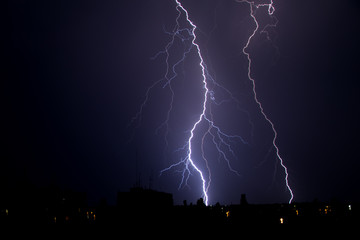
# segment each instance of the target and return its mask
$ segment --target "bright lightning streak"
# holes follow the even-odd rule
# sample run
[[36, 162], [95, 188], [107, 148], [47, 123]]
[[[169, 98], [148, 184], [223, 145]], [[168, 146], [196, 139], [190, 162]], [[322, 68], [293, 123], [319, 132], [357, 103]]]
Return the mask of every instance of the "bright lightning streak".
[[194, 47], [195, 45], [200, 61], [199, 66], [201, 67], [202, 77], [203, 86], [205, 90], [202, 111], [198, 119], [195, 123], [190, 131], [190, 136], [187, 143], [188, 149], [188, 154], [185, 160], [186, 169], [189, 171], [188, 166], [189, 164], [197, 171], [200, 176], [202, 183], [202, 190], [204, 198], [204, 203], [208, 206], [208, 198], [206, 182], [203, 172], [197, 167], [192, 158], [192, 141], [194, 136], [194, 132], [199, 124], [205, 118], [206, 107], [208, 99], [207, 99], [209, 91], [207, 85], [204, 62], [202, 57], [201, 52], [199, 45], [195, 42], [196, 40], [196, 33], [195, 35], [196, 26], [190, 19], [187, 11], [178, 0], [176, 0], [177, 8], [179, 8], [185, 13], [187, 22], [191, 25], [192, 29], [191, 31], [191, 35], [193, 38], [191, 42]]
[[[273, 5], [273, 0], [272, 0], [267, 4], [255, 4], [254, 2], [246, 0], [238, 0], [238, 2], [246, 2], [250, 7], [250, 13], [251, 17], [254, 21], [256, 26], [253, 32], [248, 39], [246, 44], [243, 48], [242, 52], [246, 55], [248, 62], [248, 78], [252, 83], [252, 89], [254, 96], [255, 101], [260, 109], [261, 113], [265, 119], [271, 126], [274, 136], [272, 142], [274, 149], [275, 147], [276, 154], [285, 173], [285, 183], [290, 195], [289, 203], [291, 203], [294, 197], [293, 192], [289, 184], [288, 177], [288, 170], [283, 161], [282, 157], [280, 156], [279, 149], [276, 143], [277, 137], [277, 132], [273, 123], [265, 113], [261, 103], [257, 96], [255, 80], [251, 75], [251, 69], [252, 61], [250, 55], [247, 51], [251, 41], [259, 29], [259, 24], [255, 15], [255, 11], [260, 7], [268, 7], [268, 13], [270, 16], [274, 14], [275, 9]], [[260, 32], [264, 32], [267, 26]]]
[[[207, 136], [212, 136], [212, 141], [219, 153], [219, 157], [222, 157], [226, 162], [229, 169], [238, 176], [240, 174], [231, 167], [230, 160], [222, 149], [223, 145], [234, 158], [235, 155], [229, 143], [227, 143], [226, 139], [237, 139], [246, 144], [246, 142], [239, 136], [225, 134], [213, 121], [211, 111], [207, 109], [209, 98], [218, 105], [222, 103], [216, 103], [213, 91], [210, 90], [208, 86], [208, 81], [228, 94], [232, 100], [238, 102], [233, 96], [230, 91], [218, 84], [209, 74], [203, 59], [200, 47], [196, 41], [197, 40], [196, 31], [197, 27], [190, 19], [187, 11], [178, 0], [175, 0], [177, 7], [178, 15], [176, 19], [176, 26], [172, 35], [172, 39], [162, 53], [166, 53], [166, 59], [167, 69], [169, 69], [168, 59], [169, 55], [168, 51], [174, 42], [174, 37], [179, 34], [182, 41], [186, 40], [181, 33], [186, 32], [192, 37], [191, 42], [191, 48], [185, 51], [182, 58], [172, 66], [173, 77], [169, 78], [167, 76], [170, 70], [167, 70], [165, 74], [166, 84], [171, 85], [171, 81], [177, 76], [175, 69], [176, 66], [183, 61], [192, 48], [195, 48], [199, 61], [199, 66], [201, 69], [202, 82], [204, 91], [201, 112], [198, 117], [196, 122], [192, 126], [189, 137], [183, 149], [186, 149], [187, 154], [185, 158], [178, 162], [162, 170], [160, 174], [177, 166], [184, 165], [180, 187], [184, 184], [186, 185], [191, 173], [191, 168], [195, 170], [200, 177], [202, 184], [202, 193], [204, 198], [204, 202], [207, 206], [209, 201], [208, 192], [211, 181], [211, 171], [206, 157], [204, 151], [204, 141]], [[198, 128], [201, 123], [204, 122], [208, 124], [208, 129], [202, 137], [201, 144], [202, 159], [204, 160], [206, 165], [208, 178], [205, 178], [205, 174], [195, 162], [193, 156], [193, 139]], [[186, 20], [191, 27], [191, 29], [180, 29], [179, 19], [182, 13], [185, 13]], [[172, 102], [171, 102], [168, 116], [172, 108]], [[169, 124], [166, 118], [165, 125]], [[210, 117], [206, 115], [209, 112]], [[173, 93], [172, 88], [171, 91]]]

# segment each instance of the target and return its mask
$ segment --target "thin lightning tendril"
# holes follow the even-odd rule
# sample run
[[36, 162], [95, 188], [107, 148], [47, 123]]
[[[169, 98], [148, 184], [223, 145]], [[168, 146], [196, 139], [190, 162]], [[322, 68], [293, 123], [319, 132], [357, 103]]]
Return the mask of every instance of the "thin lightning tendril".
[[[238, 2], [245, 2], [249, 4], [250, 8], [250, 14], [256, 26], [253, 32], [248, 39], [246, 44], [243, 48], [242, 52], [246, 55], [248, 62], [248, 78], [252, 83], [252, 90], [254, 95], [254, 99], [258, 106], [262, 114], [265, 119], [270, 125], [274, 134], [272, 142], [274, 148], [278, 159], [280, 160], [280, 163], [284, 170], [285, 174], [285, 180], [286, 186], [291, 196], [290, 195], [289, 203], [291, 203], [293, 199], [293, 193], [288, 180], [289, 175], [288, 174], [288, 170], [284, 163], [282, 157], [280, 156], [279, 149], [276, 143], [277, 137], [277, 132], [273, 123], [265, 113], [261, 103], [258, 98], [257, 94], [256, 89], [255, 79], [251, 75], [251, 68], [252, 62], [250, 54], [247, 50], [249, 46], [251, 41], [259, 29], [259, 24], [256, 18], [255, 14], [256, 10], [260, 7], [268, 7], [268, 13], [271, 17], [275, 10], [273, 4], [273, 0], [271, 0], [269, 4], [255, 4], [254, 2], [246, 0], [238, 0]], [[266, 29], [269, 25], [266, 25], [264, 29], [260, 32], [266, 32], [265, 28]], [[268, 34], [266, 38], [269, 38]]]
[[[165, 142], [168, 147], [169, 122], [171, 113], [173, 110], [174, 98], [175, 94], [172, 83], [178, 76], [176, 68], [183, 63], [190, 52], [195, 48], [199, 62], [199, 66], [201, 70], [202, 84], [204, 91], [202, 97], [201, 112], [197, 117], [189, 132], [189, 136], [184, 146], [176, 151], [185, 151], [186, 155], [179, 161], [160, 171], [160, 175], [171, 169], [182, 167], [180, 171], [182, 177], [179, 185], [179, 189], [183, 186], [187, 186], [187, 183], [194, 170], [200, 178], [203, 198], [205, 205], [208, 205], [209, 199], [208, 192], [211, 181], [211, 173], [209, 163], [206, 156], [204, 146], [205, 139], [209, 138], [215, 147], [219, 154], [219, 159], [224, 159], [230, 171], [239, 176], [241, 175], [230, 165], [230, 158], [236, 158], [236, 155], [231, 146], [234, 142], [239, 141], [244, 144], [248, 144], [241, 136], [225, 134], [214, 122], [210, 102], [218, 106], [229, 101], [234, 101], [237, 105], [239, 110], [246, 114], [251, 129], [253, 128], [253, 124], [247, 111], [240, 109], [238, 101], [229, 90], [219, 84], [215, 80], [209, 73], [203, 58], [200, 47], [197, 42], [196, 30], [197, 26], [190, 20], [188, 12], [182, 5], [179, 0], [175, 0], [178, 14], [176, 18], [176, 25], [171, 32], [165, 31], [171, 38], [164, 50], [157, 53], [152, 59], [155, 59], [161, 55], [165, 55], [166, 71], [163, 78], [153, 83], [146, 91], [145, 99], [141, 105], [140, 109], [130, 123], [133, 124], [136, 122], [140, 125], [142, 118], [142, 113], [150, 97], [150, 93], [156, 86], [162, 86], [163, 89], [168, 88], [171, 94], [168, 111], [164, 122], [155, 130], [157, 134], [161, 128], [165, 128]], [[272, 0], [269, 4], [257, 4], [248, 0], [237, 0], [238, 2], [250, 4], [250, 14], [256, 25], [255, 29], [249, 37], [246, 44], [242, 50], [248, 61], [248, 78], [252, 83], [254, 98], [265, 120], [270, 124], [274, 134], [272, 143], [282, 167], [284, 168], [286, 185], [291, 195], [289, 202], [290, 204], [293, 198], [293, 194], [288, 182], [288, 171], [279, 153], [279, 149], [276, 144], [277, 134], [274, 125], [265, 113], [260, 101], [258, 99], [256, 92], [255, 80], [251, 77], [251, 58], [247, 50], [252, 39], [259, 30], [259, 26], [255, 14], [256, 9], [260, 7], [268, 7], [268, 15], [272, 16], [275, 10]], [[199, 160], [195, 161], [193, 154], [193, 141], [199, 126], [205, 123], [208, 126], [206, 131], [202, 135], [200, 148], [201, 152], [201, 157], [205, 164], [207, 172], [202, 171], [199, 166]], [[169, 65], [170, 51], [176, 39], [180, 39], [184, 47], [183, 55], [174, 64]], [[214, 88], [217, 88], [229, 95], [229, 99], [217, 101], [215, 98]], [[192, 28], [180, 28], [180, 18], [184, 12], [186, 21]], [[275, 26], [276, 24], [268, 25], [259, 33], [266, 33], [269, 40], [269, 37], [266, 28]]]

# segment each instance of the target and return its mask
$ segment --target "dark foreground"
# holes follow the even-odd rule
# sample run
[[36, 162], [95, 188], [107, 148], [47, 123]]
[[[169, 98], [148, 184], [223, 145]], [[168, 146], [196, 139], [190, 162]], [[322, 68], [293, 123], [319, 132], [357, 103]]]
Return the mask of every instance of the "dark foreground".
[[73, 225], [80, 226], [101, 226], [112, 227], [116, 229], [125, 229], [130, 226], [140, 229], [144, 227], [152, 227], [157, 228], [168, 227], [182, 229], [201, 227], [206, 226], [207, 230], [214, 228], [219, 229], [243, 229], [247, 227], [266, 226], [264, 227], [309, 226], [323, 227], [328, 226], [360, 226], [359, 215], [359, 203], [347, 203], [334, 201], [330, 202], [320, 202], [316, 201], [303, 203], [281, 204], [248, 204], [244, 195], [239, 204], [205, 206], [201, 198], [194, 204], [187, 204], [184, 200], [184, 205], [174, 206], [171, 194], [156, 191], [147, 189], [137, 188], [132, 189], [128, 192], [118, 192], [117, 206], [108, 206], [104, 200], [97, 207], [89, 207], [86, 203], [86, 194], [69, 191], [64, 191], [57, 188], [49, 188], [36, 193], [28, 200], [8, 197], [0, 204], [0, 222], [1, 226], [11, 225], [15, 226], [26, 225], [69, 226]]

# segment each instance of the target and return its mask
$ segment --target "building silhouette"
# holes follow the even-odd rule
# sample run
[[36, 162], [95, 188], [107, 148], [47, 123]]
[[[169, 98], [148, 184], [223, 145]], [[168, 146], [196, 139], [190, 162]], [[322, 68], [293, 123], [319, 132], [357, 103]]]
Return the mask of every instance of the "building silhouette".
[[157, 191], [150, 189], [146, 189], [139, 187], [134, 187], [136, 188], [131, 188], [129, 192], [118, 192], [117, 199], [118, 218], [121, 221], [125, 220], [129, 223], [138, 224], [145, 224], [150, 223], [154, 221], [167, 221], [171, 217], [172, 213], [173, 203], [173, 199], [172, 194]]
[[138, 187], [133, 188], [126, 192], [117, 192], [117, 202], [115, 206], [109, 206], [104, 198], [98, 205], [89, 207], [86, 200], [86, 193], [62, 189], [54, 185], [43, 188], [36, 188], [28, 183], [13, 189], [1, 189], [0, 210], [0, 225], [13, 224], [20, 225], [43, 224], [92, 224], [108, 226], [123, 227], [129, 226], [133, 227], [154, 226], [181, 226], [185, 223], [192, 226], [213, 226], [217, 228], [228, 227], [236, 229], [240, 227], [249, 226], [311, 226], [348, 225], [360, 224], [359, 213], [360, 205], [356, 203], [332, 201], [328, 202], [315, 201], [311, 202], [285, 204], [252, 204], [247, 202], [245, 194], [241, 195], [240, 204], [224, 205], [218, 203], [212, 206], [205, 206], [203, 199], [199, 198], [195, 204], [188, 204], [185, 200], [183, 205], [174, 205], [172, 194]]

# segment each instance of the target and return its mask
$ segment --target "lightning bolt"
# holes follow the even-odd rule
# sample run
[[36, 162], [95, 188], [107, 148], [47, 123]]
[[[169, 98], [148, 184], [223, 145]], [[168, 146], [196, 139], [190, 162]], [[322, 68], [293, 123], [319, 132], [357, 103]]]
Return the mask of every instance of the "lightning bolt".
[[[161, 55], [165, 55], [166, 71], [163, 78], [155, 82], [147, 89], [144, 100], [135, 116], [131, 122], [140, 124], [142, 119], [142, 112], [149, 100], [151, 91], [158, 86], [168, 89], [171, 95], [168, 110], [165, 121], [156, 129], [157, 134], [161, 128], [165, 128], [165, 145], [168, 147], [169, 122], [173, 107], [175, 92], [173, 88], [173, 83], [178, 77], [178, 73], [177, 69], [185, 60], [191, 51], [195, 51], [197, 57], [199, 62], [198, 66], [201, 70], [201, 81], [203, 90], [202, 95], [201, 110], [188, 131], [189, 135], [184, 145], [176, 151], [185, 151], [184, 157], [179, 161], [160, 171], [160, 175], [167, 171], [180, 168], [181, 176], [181, 181], [179, 185], [179, 189], [183, 186], [187, 186], [188, 180], [194, 171], [199, 178], [201, 183], [201, 189], [204, 202], [207, 206], [209, 202], [208, 192], [211, 182], [211, 172], [209, 163], [205, 153], [204, 143], [208, 137], [218, 152], [219, 159], [223, 159], [227, 165], [229, 170], [240, 177], [240, 173], [231, 166], [231, 159], [236, 159], [236, 155], [232, 148], [233, 142], [240, 142], [243, 144], [249, 144], [241, 136], [227, 134], [219, 126], [215, 124], [211, 107], [211, 103], [217, 106], [221, 106], [225, 102], [232, 101], [236, 103], [239, 110], [246, 114], [251, 129], [253, 128], [253, 124], [247, 111], [240, 109], [238, 101], [229, 90], [219, 84], [215, 80], [210, 74], [204, 61], [199, 44], [197, 42], [197, 37], [196, 33], [197, 27], [190, 18], [188, 12], [179, 0], [175, 0], [177, 14], [175, 26], [171, 32], [164, 30], [170, 37], [170, 40], [163, 50], [157, 53], [152, 59], [156, 59]], [[252, 82], [254, 98], [259, 107], [262, 114], [271, 127], [274, 133], [274, 137], [272, 142], [281, 165], [284, 169], [286, 175], [285, 179], [287, 187], [291, 194], [290, 203], [293, 198], [293, 194], [288, 182], [288, 174], [287, 169], [279, 153], [279, 149], [276, 144], [277, 134], [274, 125], [265, 113], [256, 93], [255, 81], [251, 76], [251, 58], [247, 50], [252, 39], [259, 30], [259, 25], [255, 16], [255, 9], [262, 7], [268, 7], [269, 16], [273, 14], [275, 10], [272, 1], [268, 4], [254, 4], [254, 2], [243, 0], [237, 2], [248, 3], [251, 11], [250, 14], [256, 25], [254, 30], [243, 49], [243, 52], [248, 60], [248, 78]], [[170, 56], [171, 50], [177, 40], [180, 40], [184, 47], [182, 56], [175, 60], [171, 60], [175, 63], [170, 64]], [[201, 136], [200, 146], [201, 154], [201, 159], [196, 159], [193, 153], [195, 136]], [[228, 96], [228, 99], [217, 101], [215, 93], [215, 89], [220, 90]], [[188, 27], [181, 27], [180, 20], [184, 14]], [[274, 25], [267, 25], [260, 33], [267, 33], [266, 28]], [[205, 163], [206, 170], [200, 168]], [[203, 126], [207, 126], [206, 131], [202, 130]]]
[[[187, 32], [192, 36], [191, 45], [193, 47], [195, 47], [198, 57], [200, 61], [199, 64], [201, 71], [203, 87], [205, 90], [203, 96], [202, 110], [197, 120], [193, 125], [190, 131], [190, 135], [185, 146], [187, 149], [187, 153], [186, 157], [179, 162], [174, 164], [167, 168], [161, 171], [161, 173], [181, 164], [183, 164], [185, 167], [182, 173], [182, 180], [180, 186], [185, 182], [186, 184], [190, 174], [190, 167], [195, 170], [198, 174], [201, 180], [202, 184], [202, 191], [204, 199], [204, 203], [208, 206], [208, 190], [210, 185], [211, 179], [211, 172], [206, 158], [204, 152], [204, 141], [205, 137], [209, 134], [213, 136], [213, 141], [217, 148], [219, 152], [221, 152], [227, 162], [230, 169], [234, 172], [238, 174], [236, 171], [231, 168], [229, 160], [224, 152], [220, 149], [219, 145], [215, 141], [215, 136], [211, 131], [212, 129], [216, 129], [216, 132], [222, 143], [225, 141], [221, 137], [221, 135], [225, 135], [218, 127], [214, 125], [213, 121], [206, 116], [208, 100], [208, 98], [211, 92], [208, 87], [208, 83], [207, 78], [208, 72], [202, 56], [200, 47], [196, 42], [197, 37], [195, 32], [198, 27], [190, 20], [188, 12], [182, 5], [178, 0], [176, 0], [178, 14], [177, 21], [177, 28], [179, 28], [179, 19], [183, 11], [185, 13], [186, 21], [191, 25], [191, 30], [187, 29]], [[208, 122], [209, 126], [207, 132], [203, 135], [201, 147], [203, 160], [206, 162], [208, 173], [208, 182], [205, 178], [203, 171], [198, 167], [193, 158], [192, 153], [192, 147], [194, 135], [198, 127], [203, 121]], [[186, 51], [183, 56], [185, 57], [189, 51]], [[184, 57], [180, 60], [183, 61]], [[226, 144], [228, 145], [231, 150], [230, 145]]]
[[[209, 199], [208, 192], [211, 181], [211, 172], [204, 148], [204, 143], [206, 138], [210, 138], [219, 154], [219, 158], [224, 159], [230, 171], [237, 175], [241, 175], [231, 166], [230, 159], [236, 157], [231, 145], [236, 140], [246, 144], [248, 143], [240, 136], [227, 134], [218, 126], [214, 123], [210, 102], [212, 102], [218, 106], [228, 101], [235, 101], [239, 106], [239, 103], [229, 90], [217, 83], [214, 78], [210, 75], [202, 55], [200, 47], [197, 42], [197, 37], [196, 33], [197, 27], [190, 19], [188, 11], [183, 6], [180, 1], [175, 0], [178, 14], [176, 18], [176, 24], [172, 32], [164, 31], [171, 36], [169, 43], [165, 47], [165, 49], [154, 56], [153, 60], [162, 54], [165, 54], [166, 70], [164, 78], [154, 83], [147, 91], [145, 100], [141, 106], [140, 110], [134, 119], [139, 117], [144, 106], [145, 106], [152, 88], [161, 83], [163, 84], [163, 88], [169, 88], [171, 95], [169, 109], [167, 113], [167, 117], [157, 130], [163, 127], [166, 129], [165, 134], [165, 143], [168, 144], [167, 138], [169, 122], [169, 117], [173, 109], [174, 94], [172, 83], [178, 76], [176, 68], [184, 61], [189, 53], [194, 49], [199, 62], [199, 66], [201, 70], [201, 78], [203, 89], [202, 98], [201, 111], [189, 131], [189, 135], [184, 146], [178, 149], [180, 151], [185, 151], [186, 155], [179, 161], [162, 170], [160, 174], [177, 167], [181, 167], [182, 176], [179, 188], [187, 184], [192, 171], [195, 171], [200, 178], [202, 194], [205, 204], [208, 205]], [[176, 38], [180, 39], [184, 47], [183, 55], [173, 65], [169, 64], [170, 50], [173, 46]], [[194, 143], [193, 141], [196, 134], [200, 135], [203, 134], [201, 140], [201, 159], [195, 160], [193, 155]], [[215, 87], [224, 92], [230, 99], [217, 101], [214, 92]], [[190, 27], [181, 28], [180, 19], [184, 13], [185, 18]], [[202, 124], [207, 124], [207, 130], [201, 134], [199, 129]], [[201, 160], [205, 162], [206, 170], [202, 170], [198, 165]]]
[[[285, 176], [285, 183], [290, 195], [289, 203], [291, 203], [294, 197], [293, 192], [289, 184], [288, 176], [289, 178], [288, 170], [281, 156], [280, 157], [280, 152], [278, 147], [276, 143], [277, 137], [278, 135], [273, 122], [269, 118], [266, 114], [260, 101], [257, 96], [255, 79], [252, 76], [251, 70], [252, 66], [252, 62], [250, 54], [247, 50], [253, 38], [259, 30], [259, 24], [256, 17], [256, 9], [263, 7], [267, 7], [269, 16], [272, 16], [275, 10], [273, 4], [273, 0], [266, 4], [256, 4], [252, 1], [244, 0], [237, 0], [237, 2], [243, 3], [247, 3], [250, 7], [250, 14], [256, 26], [252, 33], [249, 37], [246, 44], [243, 48], [242, 51], [247, 58], [248, 62], [248, 70], [247, 72], [248, 78], [252, 83], [252, 89], [255, 101], [259, 107], [261, 114], [270, 125], [272, 129], [274, 136], [272, 142], [274, 148], [278, 159], [280, 160], [280, 164], [284, 170]], [[273, 15], [273, 17], [275, 20], [275, 24], [269, 24], [264, 27], [259, 33], [266, 33], [269, 40], [268, 32], [266, 30], [269, 26], [273, 27], [276, 26], [277, 20]]]

